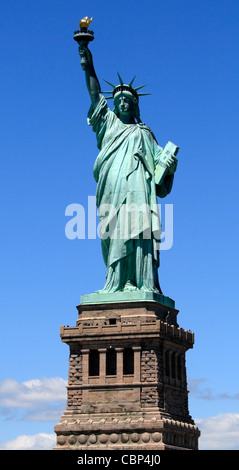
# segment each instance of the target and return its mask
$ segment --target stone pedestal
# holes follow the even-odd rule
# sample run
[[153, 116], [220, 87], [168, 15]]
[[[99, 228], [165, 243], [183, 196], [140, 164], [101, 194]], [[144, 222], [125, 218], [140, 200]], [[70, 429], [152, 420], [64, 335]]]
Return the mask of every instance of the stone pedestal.
[[133, 300], [113, 302], [90, 303], [87, 299], [78, 308], [79, 316], [75, 327], [62, 327], [60, 332], [62, 341], [70, 346], [69, 372], [67, 391], [67, 407], [59, 422], [55, 427], [57, 442], [55, 449], [92, 450], [175, 450], [197, 449], [200, 432], [189, 414], [185, 358], [186, 351], [194, 345], [194, 334], [190, 331], [184, 330], [177, 325], [177, 311], [170, 301], [159, 302], [154, 300]]

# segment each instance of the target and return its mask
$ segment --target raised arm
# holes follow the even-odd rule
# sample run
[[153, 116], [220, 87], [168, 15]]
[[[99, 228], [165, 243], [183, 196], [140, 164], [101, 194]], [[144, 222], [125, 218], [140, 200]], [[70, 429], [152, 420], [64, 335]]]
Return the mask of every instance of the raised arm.
[[83, 43], [79, 45], [79, 53], [81, 57], [81, 65], [83, 70], [85, 70], [86, 83], [90, 96], [93, 108], [95, 108], [99, 101], [100, 97], [101, 88], [97, 77], [95, 71], [93, 63], [92, 55], [90, 51], [87, 46]]

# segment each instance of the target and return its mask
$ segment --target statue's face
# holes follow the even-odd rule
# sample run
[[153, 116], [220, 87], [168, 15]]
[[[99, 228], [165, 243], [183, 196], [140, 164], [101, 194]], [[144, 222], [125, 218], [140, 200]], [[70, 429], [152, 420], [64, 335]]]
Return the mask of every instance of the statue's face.
[[128, 97], [122, 94], [116, 99], [116, 105], [120, 115], [133, 115], [134, 110], [134, 106], [132, 100]]

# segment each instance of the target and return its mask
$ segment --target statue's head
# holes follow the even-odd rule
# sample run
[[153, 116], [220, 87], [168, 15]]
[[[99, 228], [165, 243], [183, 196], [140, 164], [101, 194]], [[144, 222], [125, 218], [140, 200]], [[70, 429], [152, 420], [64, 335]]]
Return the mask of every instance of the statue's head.
[[132, 115], [137, 121], [137, 122], [141, 122], [140, 116], [139, 105], [139, 96], [149, 95], [144, 93], [137, 93], [137, 91], [145, 86], [145, 85], [135, 88], [131, 87], [135, 77], [133, 78], [129, 84], [125, 84], [121, 78], [119, 74], [118, 74], [120, 81], [120, 85], [113, 85], [112, 83], [105, 81], [113, 87], [113, 91], [107, 92], [102, 93], [109, 93], [112, 95], [106, 98], [109, 99], [113, 99], [115, 107], [113, 110], [118, 117], [123, 114], [127, 113]]
[[113, 111], [119, 118], [123, 115], [131, 115], [133, 119], [135, 119], [139, 122], [141, 122], [140, 117], [140, 113], [139, 109], [138, 100], [128, 91], [119, 91], [115, 94], [114, 99], [114, 103], [115, 107]]

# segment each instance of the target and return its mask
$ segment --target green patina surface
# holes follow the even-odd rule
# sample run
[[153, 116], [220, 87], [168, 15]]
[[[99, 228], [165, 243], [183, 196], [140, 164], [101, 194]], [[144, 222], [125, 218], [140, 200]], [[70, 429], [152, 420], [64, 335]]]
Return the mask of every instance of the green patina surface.
[[142, 292], [138, 290], [137, 291], [125, 292], [103, 293], [95, 293], [83, 295], [81, 297], [81, 305], [94, 304], [114, 303], [128, 302], [153, 301], [164, 305], [171, 308], [175, 308], [175, 304], [174, 300], [161, 294], [153, 292]]
[[[158, 278], [159, 256], [159, 245], [161, 230], [161, 225], [157, 208], [157, 197], [163, 198], [171, 192], [177, 161], [173, 152], [168, 152], [166, 156], [163, 148], [159, 146], [152, 130], [141, 121], [139, 107], [139, 89], [132, 86], [134, 79], [128, 84], [124, 83], [121, 76], [119, 85], [114, 85], [108, 82], [113, 88], [108, 98], [113, 98], [114, 106], [113, 111], [109, 107], [106, 99], [102, 94], [99, 82], [94, 69], [92, 55], [86, 43], [81, 42], [79, 46], [79, 51], [85, 73], [87, 87], [91, 98], [91, 105], [88, 115], [88, 123], [96, 134], [97, 144], [99, 151], [94, 167], [94, 177], [97, 183], [96, 201], [100, 218], [102, 255], [106, 266], [106, 277], [105, 284], [102, 290], [88, 296], [81, 297], [83, 302], [107, 301], [112, 298], [119, 299], [147, 299], [155, 300], [160, 297], [160, 303], [174, 302], [162, 295]], [[139, 208], [148, 208], [143, 214], [139, 212]], [[130, 207], [130, 222], [127, 212]]]

